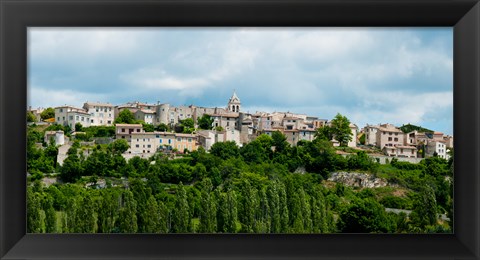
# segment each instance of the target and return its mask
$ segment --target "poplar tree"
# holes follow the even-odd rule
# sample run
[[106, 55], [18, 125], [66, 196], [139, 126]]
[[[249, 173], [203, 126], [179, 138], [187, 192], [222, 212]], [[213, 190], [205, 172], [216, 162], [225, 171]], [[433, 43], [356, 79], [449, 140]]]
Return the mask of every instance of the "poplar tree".
[[101, 192], [102, 198], [99, 204], [98, 213], [98, 224], [100, 233], [110, 233], [114, 231], [116, 219], [119, 213], [120, 207], [119, 203], [120, 197], [119, 193], [115, 190], [111, 189], [106, 189]]
[[151, 195], [147, 201], [145, 213], [144, 218], [144, 231], [147, 233], [157, 233], [159, 232], [160, 222], [160, 217], [158, 205], [154, 197]]
[[278, 187], [278, 180], [274, 180], [270, 182], [270, 183], [267, 190], [267, 195], [269, 204], [269, 208], [270, 212], [269, 211], [270, 219], [270, 232], [273, 233], [280, 233], [281, 231], [281, 224], [280, 207], [280, 203]]
[[227, 209], [226, 212], [227, 212], [225, 221], [224, 232], [233, 233], [235, 233], [237, 228], [237, 211], [238, 213], [237, 206], [237, 197], [235, 191], [231, 188], [227, 193], [226, 199], [226, 203], [225, 204]]
[[283, 183], [279, 183], [278, 187], [279, 201], [280, 221], [280, 232], [283, 233], [288, 233], [289, 229], [289, 212], [286, 193], [285, 187]]
[[210, 178], [205, 178], [202, 182], [202, 186], [200, 208], [200, 212], [199, 216], [200, 220], [199, 228], [199, 232], [204, 233], [211, 233], [215, 232], [216, 228], [216, 206], [215, 197], [211, 193], [213, 187]]
[[173, 214], [173, 219], [172, 228], [174, 233], [188, 233], [191, 229], [191, 222], [189, 204], [188, 204], [186, 191], [181, 181], [177, 189], [175, 206]]
[[257, 191], [250, 183], [247, 179], [244, 186], [242, 202], [243, 206], [242, 208], [243, 212], [242, 217], [243, 231], [247, 233], [252, 233], [254, 230], [255, 219], [255, 215], [257, 208], [258, 201], [257, 196]]
[[54, 208], [53, 207], [53, 198], [49, 195], [48, 194], [44, 197], [43, 208], [43, 209], [45, 213], [45, 225], [46, 233], [55, 233], [56, 231], [56, 212]]
[[123, 233], [136, 233], [138, 229], [137, 222], [137, 215], [136, 217], [137, 209], [137, 204], [131, 191], [128, 190], [123, 193], [123, 206], [120, 211], [119, 218], [119, 231]]
[[168, 233], [169, 231], [169, 225], [168, 221], [169, 215], [170, 214], [168, 209], [165, 204], [161, 201], [158, 201], [158, 216], [159, 214], [158, 231], [160, 233]]
[[256, 221], [254, 222], [255, 230], [256, 233], [269, 233], [270, 229], [269, 204], [265, 189], [261, 189], [258, 193], [258, 200], [259, 202], [256, 211]]
[[86, 193], [83, 198], [80, 199], [78, 208], [75, 215], [75, 233], [94, 233], [96, 224], [95, 212], [94, 203], [89, 193]]
[[42, 222], [41, 217], [41, 203], [39, 198], [38, 193], [33, 192], [32, 188], [28, 186], [27, 191], [27, 232], [30, 233], [40, 233], [41, 231]]

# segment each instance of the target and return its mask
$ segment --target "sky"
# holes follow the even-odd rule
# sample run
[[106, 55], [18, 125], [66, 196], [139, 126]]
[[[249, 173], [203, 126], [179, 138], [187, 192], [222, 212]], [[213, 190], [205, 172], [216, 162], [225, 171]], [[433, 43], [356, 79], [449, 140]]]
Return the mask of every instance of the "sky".
[[212, 107], [225, 107], [234, 90], [242, 101], [242, 112], [273, 111], [301, 113], [330, 120], [339, 112], [361, 128], [368, 124], [390, 123], [399, 126], [410, 123], [453, 135], [453, 31], [452, 27], [438, 28], [255, 28], [173, 28], [47, 28], [33, 27], [28, 29], [28, 104], [34, 108], [70, 105], [81, 107], [84, 102], [107, 102], [117, 105], [132, 101], [152, 103], [169, 103], [174, 106], [189, 105]]

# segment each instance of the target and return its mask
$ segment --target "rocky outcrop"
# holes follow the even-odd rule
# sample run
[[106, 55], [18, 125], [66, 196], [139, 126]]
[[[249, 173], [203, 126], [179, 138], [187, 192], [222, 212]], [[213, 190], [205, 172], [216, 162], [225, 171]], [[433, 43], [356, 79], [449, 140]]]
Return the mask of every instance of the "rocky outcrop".
[[348, 186], [363, 188], [373, 188], [384, 187], [388, 185], [388, 181], [381, 178], [377, 178], [370, 174], [350, 172], [334, 172], [328, 180], [329, 181], [338, 182]]

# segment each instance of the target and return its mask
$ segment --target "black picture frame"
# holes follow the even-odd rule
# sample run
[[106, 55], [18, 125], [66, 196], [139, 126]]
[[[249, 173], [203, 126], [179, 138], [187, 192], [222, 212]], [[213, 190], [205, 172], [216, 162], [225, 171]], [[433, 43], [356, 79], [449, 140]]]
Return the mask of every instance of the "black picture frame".
[[[0, 106], [0, 259], [221, 259], [480, 259], [479, 223], [480, 219], [479, 165], [480, 125], [480, 4], [473, 0], [356, 0], [315, 0], [139, 0], [0, 0], [1, 45]], [[26, 131], [25, 118], [27, 90], [27, 63], [26, 42], [28, 26], [259, 26], [450, 26], [454, 28], [454, 85], [455, 187], [454, 234], [408, 235], [333, 234], [323, 235], [268, 235], [232, 234], [192, 235], [170, 234], [166, 235], [58, 234], [26, 234], [25, 186], [26, 182]]]

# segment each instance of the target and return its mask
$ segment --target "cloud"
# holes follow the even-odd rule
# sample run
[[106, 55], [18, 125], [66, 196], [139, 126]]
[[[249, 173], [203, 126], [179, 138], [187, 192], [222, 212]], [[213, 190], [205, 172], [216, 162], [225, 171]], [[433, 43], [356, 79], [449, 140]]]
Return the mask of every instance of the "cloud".
[[[291, 111], [306, 109], [318, 117], [330, 119], [338, 112], [352, 114], [352, 118], [361, 124], [365, 123], [414, 121], [423, 124], [434, 122], [443, 122], [441, 128], [447, 125], [445, 117], [452, 122], [453, 62], [453, 36], [451, 28], [204, 28], [96, 28], [82, 29], [60, 28], [31, 28], [29, 32], [29, 83], [35, 86], [49, 86], [43, 88], [50, 95], [56, 90], [61, 93], [80, 93], [96, 96], [100, 94], [114, 104], [131, 100], [154, 101], [159, 100], [173, 104], [194, 104], [207, 107], [226, 102], [235, 88], [245, 107], [287, 108]], [[430, 103], [433, 96], [438, 103]], [[45, 102], [35, 98], [34, 102]], [[444, 115], [437, 113], [440, 108]]]
[[100, 94], [91, 93], [87, 93], [79, 91], [64, 90], [64, 91], [53, 90], [43, 87], [37, 87], [33, 86], [28, 89], [28, 104], [34, 107], [54, 107], [64, 105], [71, 105], [77, 107], [82, 107], [85, 102], [90, 101], [110, 102], [108, 96]]

